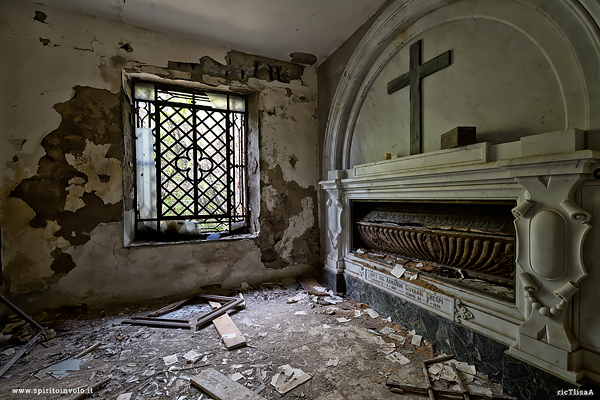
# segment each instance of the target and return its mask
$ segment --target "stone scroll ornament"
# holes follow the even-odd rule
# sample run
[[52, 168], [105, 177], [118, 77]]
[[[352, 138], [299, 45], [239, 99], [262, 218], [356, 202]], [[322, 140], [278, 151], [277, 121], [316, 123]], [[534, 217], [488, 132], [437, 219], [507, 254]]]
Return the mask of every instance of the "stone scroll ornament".
[[582, 178], [575, 176], [558, 179], [551, 177], [544, 179], [528, 177], [518, 179], [519, 183], [527, 189], [531, 199], [522, 201], [512, 211], [515, 218], [518, 246], [517, 263], [522, 269], [519, 278], [527, 299], [531, 304], [531, 311], [527, 319], [518, 330], [521, 334], [567, 352], [572, 352], [578, 347], [578, 343], [571, 330], [569, 315], [569, 304], [572, 297], [578, 290], [580, 281], [587, 276], [582, 259], [582, 245], [586, 234], [591, 227], [588, 222], [592, 216], [576, 204], [570, 197]]
[[336, 190], [329, 193], [330, 197], [327, 202], [328, 218], [328, 228], [327, 233], [330, 245], [330, 252], [331, 258], [336, 259], [338, 252], [338, 244], [340, 235], [342, 231], [342, 219], [343, 205]]

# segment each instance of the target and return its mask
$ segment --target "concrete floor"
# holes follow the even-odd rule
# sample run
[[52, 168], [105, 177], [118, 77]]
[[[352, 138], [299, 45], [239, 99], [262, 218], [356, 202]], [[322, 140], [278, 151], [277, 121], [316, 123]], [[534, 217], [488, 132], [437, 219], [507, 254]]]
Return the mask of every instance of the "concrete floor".
[[[243, 292], [246, 302], [246, 308], [230, 316], [247, 341], [248, 346], [228, 351], [212, 323], [197, 331], [121, 325], [120, 320], [134, 316], [147, 316], [149, 308], [130, 309], [114, 315], [106, 312], [98, 316], [92, 313], [57, 329], [57, 336], [46, 343], [47, 349], [38, 344], [15, 364], [0, 380], [0, 399], [72, 399], [72, 394], [50, 393], [58, 390], [86, 388], [109, 377], [111, 381], [88, 397], [95, 399], [114, 399], [131, 392], [131, 400], [175, 399], [180, 400], [203, 400], [212, 398], [190, 383], [190, 379], [206, 368], [211, 367], [230, 377], [242, 377], [236, 381], [267, 399], [313, 399], [317, 400], [366, 399], [422, 399], [427, 397], [392, 393], [385, 385], [386, 379], [423, 386], [425, 382], [420, 362], [441, 355], [425, 339], [418, 345], [411, 344], [413, 333], [381, 316], [374, 318], [367, 313], [369, 307], [345, 298], [328, 298], [332, 305], [320, 297], [308, 295], [297, 283], [285, 286], [269, 285]], [[286, 393], [280, 395], [269, 382], [283, 364], [298, 368], [311, 375], [311, 379]], [[79, 371], [70, 371], [68, 376], [58, 380], [43, 370], [75, 354], [99, 341], [103, 344], [82, 358]], [[210, 310], [209, 304], [198, 302], [166, 315], [162, 318], [194, 320]], [[484, 376], [463, 374], [463, 379], [472, 380], [470, 390], [500, 392], [499, 385], [487, 382]], [[436, 386], [457, 388], [456, 383], [444, 379], [432, 374]], [[402, 364], [385, 357], [391, 352], [406, 357], [409, 362]], [[10, 347], [0, 348], [0, 364], [10, 359]], [[188, 362], [183, 356], [192, 350], [201, 355], [194, 362]], [[167, 365], [164, 357], [177, 356], [177, 362]], [[288, 303], [288, 298], [301, 298], [298, 302]], [[20, 388], [32, 393], [13, 393]], [[33, 395], [34, 390], [45, 393]]]

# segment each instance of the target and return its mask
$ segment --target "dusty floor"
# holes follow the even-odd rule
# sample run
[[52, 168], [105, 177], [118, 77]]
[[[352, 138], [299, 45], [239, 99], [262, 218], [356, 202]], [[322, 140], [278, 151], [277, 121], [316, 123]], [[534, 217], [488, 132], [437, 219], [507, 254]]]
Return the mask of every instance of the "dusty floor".
[[[414, 335], [403, 327], [388, 321], [382, 316], [370, 317], [368, 307], [345, 298], [327, 297], [332, 304], [326, 302], [324, 298], [309, 295], [296, 283], [286, 286], [265, 286], [244, 292], [246, 308], [230, 316], [248, 342], [248, 346], [227, 351], [212, 323], [199, 331], [178, 329], [153, 328], [119, 324], [125, 318], [148, 315], [148, 309], [126, 310], [117, 315], [84, 315], [80, 320], [64, 322], [56, 327], [56, 337], [45, 343], [46, 348], [39, 344], [17, 362], [0, 380], [0, 399], [72, 399], [73, 395], [56, 393], [63, 389], [86, 388], [109, 377], [110, 381], [87, 398], [116, 399], [120, 395], [131, 393], [131, 400], [175, 399], [180, 400], [203, 400], [212, 398], [190, 383], [190, 379], [205, 368], [211, 367], [230, 377], [240, 378], [237, 382], [257, 392], [266, 399], [313, 399], [317, 400], [366, 399], [422, 399], [427, 397], [391, 393], [384, 383], [389, 379], [421, 386], [425, 384], [420, 362], [440, 355], [425, 339], [418, 345], [411, 344]], [[310, 380], [282, 395], [269, 383], [280, 367], [287, 364], [313, 376]], [[46, 368], [75, 355], [98, 341], [103, 344], [84, 356], [79, 371], [70, 371], [68, 376], [58, 379], [46, 372]], [[210, 310], [209, 304], [197, 302], [165, 315], [161, 318], [194, 320]], [[471, 383], [470, 390], [499, 392], [499, 386], [486, 381], [483, 375], [460, 374]], [[436, 386], [457, 388], [441, 363], [430, 372]], [[4, 364], [14, 350], [7, 346], [0, 348], [0, 364]], [[405, 356], [410, 362], [402, 364], [385, 357], [390, 353]], [[183, 356], [192, 350], [200, 354], [195, 362], [187, 361]], [[164, 357], [177, 356], [177, 362], [168, 365]], [[301, 298], [298, 302], [288, 303], [291, 297]], [[30, 393], [18, 393], [18, 389], [30, 390]], [[118, 400], [129, 399], [122, 395]]]

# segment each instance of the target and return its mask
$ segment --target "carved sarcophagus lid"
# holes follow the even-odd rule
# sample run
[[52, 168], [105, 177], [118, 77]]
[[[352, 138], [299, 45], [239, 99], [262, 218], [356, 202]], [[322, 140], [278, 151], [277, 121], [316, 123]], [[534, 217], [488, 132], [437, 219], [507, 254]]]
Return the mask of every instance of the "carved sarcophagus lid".
[[403, 203], [396, 205], [378, 205], [355, 221], [357, 234], [367, 248], [396, 254], [410, 259], [431, 262], [464, 270], [467, 276], [471, 270], [479, 277], [487, 275], [512, 280], [514, 274], [515, 232], [510, 211], [511, 205], [496, 204]]

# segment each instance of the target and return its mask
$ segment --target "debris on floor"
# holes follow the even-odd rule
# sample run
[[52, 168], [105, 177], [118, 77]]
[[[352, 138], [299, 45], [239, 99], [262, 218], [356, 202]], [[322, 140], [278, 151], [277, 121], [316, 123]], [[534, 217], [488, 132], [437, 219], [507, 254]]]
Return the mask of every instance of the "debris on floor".
[[[46, 387], [75, 388], [93, 391], [89, 398], [144, 400], [172, 399], [181, 400], [240, 399], [263, 399], [360, 400], [370, 398], [393, 398], [385, 382], [423, 388], [422, 361], [441, 355], [431, 344], [417, 333], [395, 323], [372, 308], [321, 287], [314, 280], [308, 283], [309, 291], [300, 283], [262, 285], [244, 290], [244, 297], [200, 295], [167, 305], [130, 306], [126, 309], [111, 311], [84, 310], [82, 305], [71, 306], [59, 312], [48, 312], [35, 318], [56, 331], [54, 338], [34, 347], [11, 368], [10, 373], [0, 379], [0, 399], [9, 389], [32, 389]], [[501, 395], [501, 388], [470, 365], [451, 359], [427, 365], [432, 389], [460, 392], [458, 375], [469, 393]], [[151, 317], [165, 322], [186, 321], [189, 328], [126, 324], [122, 321], [152, 321]], [[0, 345], [0, 365], [13, 356], [23, 343], [9, 342]], [[10, 335], [28, 325], [13, 318], [5, 320]], [[74, 400], [73, 393], [62, 397], [52, 396], [52, 400]], [[243, 340], [244, 345], [232, 347], [229, 340]], [[213, 312], [233, 304], [218, 316]]]

